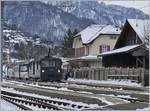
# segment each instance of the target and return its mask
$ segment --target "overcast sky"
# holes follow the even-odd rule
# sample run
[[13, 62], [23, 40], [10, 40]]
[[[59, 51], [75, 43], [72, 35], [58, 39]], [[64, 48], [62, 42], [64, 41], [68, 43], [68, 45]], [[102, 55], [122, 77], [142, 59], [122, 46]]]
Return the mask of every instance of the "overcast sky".
[[149, 4], [150, 0], [100, 0], [98, 1], [103, 1], [107, 4], [114, 4], [121, 5], [127, 7], [133, 7], [141, 10], [147, 14], [149, 14], [150, 13], [149, 11], [150, 9], [149, 8], [150, 6], [150, 2]]

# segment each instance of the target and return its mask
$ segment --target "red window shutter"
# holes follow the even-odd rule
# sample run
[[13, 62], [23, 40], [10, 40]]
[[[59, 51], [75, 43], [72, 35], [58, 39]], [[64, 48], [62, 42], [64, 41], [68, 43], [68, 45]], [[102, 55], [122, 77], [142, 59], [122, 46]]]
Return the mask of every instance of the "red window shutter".
[[99, 49], [99, 53], [103, 52], [102, 51], [102, 46], [100, 44]]
[[85, 47], [83, 47], [83, 56], [85, 56]]
[[79, 58], [81, 54], [81, 48], [79, 48]]
[[80, 56], [83, 56], [81, 55], [82, 53], [82, 48], [80, 48]]

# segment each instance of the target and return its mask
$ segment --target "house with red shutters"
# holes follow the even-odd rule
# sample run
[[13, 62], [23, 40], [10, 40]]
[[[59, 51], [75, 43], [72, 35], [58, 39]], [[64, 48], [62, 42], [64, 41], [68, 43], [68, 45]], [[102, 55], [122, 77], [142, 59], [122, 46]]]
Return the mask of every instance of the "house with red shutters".
[[102, 64], [101, 60], [97, 58], [97, 54], [98, 55], [101, 53], [113, 50], [113, 49], [120, 34], [120, 28], [110, 25], [91, 25], [89, 26], [80, 32], [78, 34], [74, 36], [73, 47], [75, 49], [75, 53], [74, 58], [70, 61], [73, 63], [78, 64], [79, 67], [100, 67]]

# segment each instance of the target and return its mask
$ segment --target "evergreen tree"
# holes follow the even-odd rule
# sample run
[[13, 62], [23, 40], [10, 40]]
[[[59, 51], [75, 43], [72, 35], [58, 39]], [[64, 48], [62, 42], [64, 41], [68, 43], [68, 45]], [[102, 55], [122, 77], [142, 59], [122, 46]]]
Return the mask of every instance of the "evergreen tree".
[[63, 56], [66, 57], [73, 57], [74, 55], [74, 49], [72, 48], [73, 44], [73, 40], [75, 35], [78, 33], [76, 29], [72, 32], [70, 29], [67, 31], [67, 34], [64, 38], [63, 45], [62, 43], [63, 49], [62, 47], [63, 51]]

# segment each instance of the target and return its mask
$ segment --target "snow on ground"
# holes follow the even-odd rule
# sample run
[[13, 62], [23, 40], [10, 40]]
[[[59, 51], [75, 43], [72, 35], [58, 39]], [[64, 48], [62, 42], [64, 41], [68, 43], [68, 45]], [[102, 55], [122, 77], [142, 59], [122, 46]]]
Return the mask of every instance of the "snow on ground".
[[102, 97], [98, 99], [101, 101], [102, 101], [108, 105], [113, 105], [115, 104], [105, 99], [107, 98], [103, 97]]
[[18, 111], [20, 109], [18, 107], [8, 102], [1, 98], [0, 99], [1, 103], [0, 110], [3, 111]]
[[34, 87], [43, 88], [55, 90], [68, 91], [74, 92], [72, 91], [74, 90], [71, 90], [65, 87], [60, 88], [56, 87], [45, 86], [41, 86], [37, 84], [39, 83], [33, 84], [34, 83], [29, 84], [21, 82], [13, 81], [8, 81], [4, 80], [3, 83], [10, 83], [8, 84], [13, 83], [18, 84], [20, 86], [26, 86], [24, 85]]
[[[60, 101], [72, 104], [82, 105], [83, 106], [87, 106], [91, 108], [99, 108], [100, 106], [96, 104], [89, 104], [81, 102], [76, 102], [69, 100], [57, 98], [52, 98], [48, 96], [45, 96], [32, 93], [21, 92], [16, 90], [12, 88], [1, 88], [2, 91], [5, 91], [13, 93], [20, 94], [24, 95], [31, 96], [39, 98], [52, 100], [56, 101]], [[67, 106], [67, 109], [69, 107], [70, 108], [72, 107]], [[74, 108], [77, 109], [79, 108]]]
[[133, 82], [130, 80], [109, 80], [111, 79], [107, 80], [93, 80], [81, 79], [77, 79], [69, 78], [68, 81], [76, 82], [80, 83], [93, 84], [106, 84], [119, 85], [129, 86], [136, 87], [142, 87], [142, 84], [140, 83]]
[[98, 94], [101, 95], [113, 97], [126, 98], [130, 98], [128, 99], [133, 98], [131, 99], [136, 99], [138, 98], [134, 98], [129, 95], [120, 95], [108, 94]]
[[150, 106], [142, 109], [136, 109], [136, 111], [150, 111]]
[[82, 91], [78, 91], [76, 92], [88, 94], [94, 94], [92, 92]]
[[136, 99], [138, 98], [134, 98], [129, 95], [117, 95], [117, 97], [125, 98], [129, 98]]

